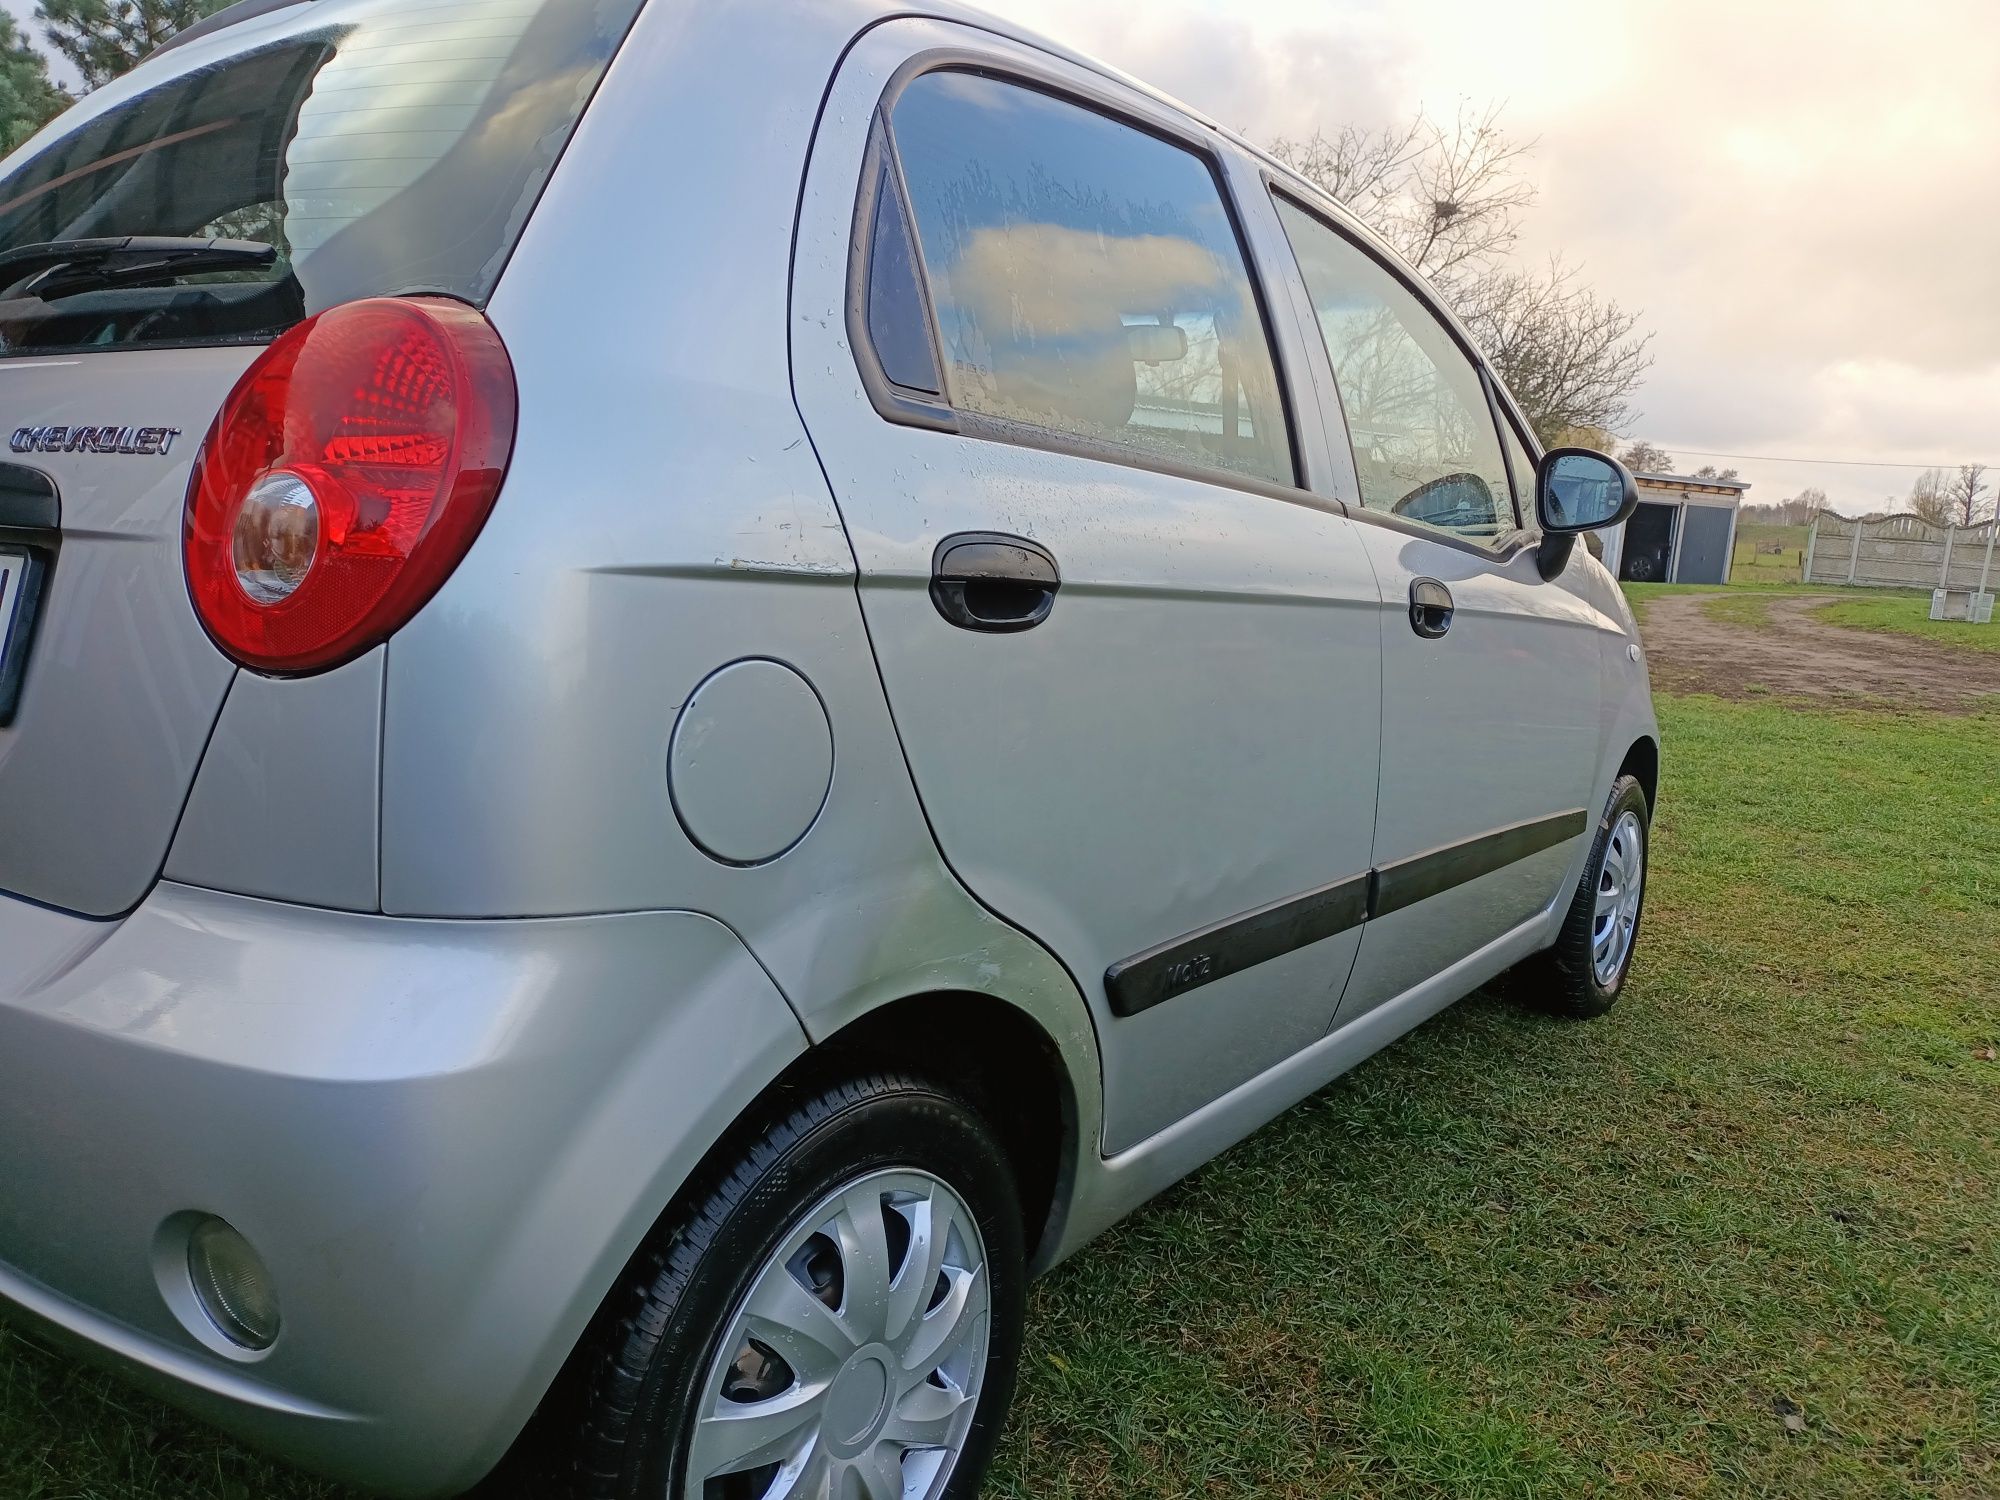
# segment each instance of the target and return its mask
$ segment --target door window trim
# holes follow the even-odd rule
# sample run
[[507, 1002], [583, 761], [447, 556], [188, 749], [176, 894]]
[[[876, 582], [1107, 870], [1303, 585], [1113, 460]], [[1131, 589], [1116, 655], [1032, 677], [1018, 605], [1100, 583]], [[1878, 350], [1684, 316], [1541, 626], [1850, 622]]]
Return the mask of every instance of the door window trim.
[[[1199, 135], [1196, 124], [1160, 106], [1151, 109], [1089, 81], [1021, 58], [999, 56], [968, 47], [941, 47], [906, 58], [889, 80], [874, 110], [850, 232], [845, 315], [848, 337], [862, 383], [877, 413], [890, 422], [1149, 471], [1345, 514], [1354, 511], [1337, 499], [1309, 490], [1294, 400], [1294, 383], [1278, 340], [1267, 271], [1259, 264], [1217, 148]], [[944, 71], [965, 72], [1031, 90], [1123, 124], [1194, 156], [1207, 170], [1234, 236], [1270, 357], [1292, 480], [1288, 485], [1232, 469], [1156, 454], [1134, 445], [1099, 440], [1032, 423], [952, 408], [944, 394], [932, 399], [891, 382], [874, 347], [868, 321], [868, 281], [873, 259], [876, 198], [886, 174], [899, 194], [934, 356], [941, 378], [946, 368], [921, 237], [913, 216], [890, 121], [900, 96], [917, 78]]]
[[[1503, 415], [1497, 399], [1498, 385], [1486, 360], [1478, 353], [1457, 323], [1415, 279], [1370, 242], [1367, 233], [1357, 233], [1341, 222], [1340, 214], [1312, 200], [1316, 196], [1264, 166], [1261, 175], [1267, 191], [1274, 200], [1285, 200], [1349, 244], [1405, 289], [1434, 320], [1477, 373], [1503, 461], [1511, 476], [1499, 425]], [[1486, 560], [1507, 563], [1535, 545], [1522, 527], [1490, 544], [1358, 503], [1345, 506], [1350, 519], [1441, 544]], [[1316, 317], [1311, 333], [1319, 339], [1339, 409], [1339, 424], [1327, 423], [1329, 441], [1343, 441], [1350, 456], [1355, 448], [1339, 377]], [[1291, 273], [1305, 292], [1308, 307], [1312, 306], [1311, 290], [1298, 263], [1296, 247], [1291, 247]]]
[[1525, 487], [1517, 474], [1507, 440], [1510, 433], [1518, 444], [1522, 439], [1505, 413], [1500, 402], [1498, 380], [1483, 362], [1477, 366], [1482, 390], [1501, 450], [1502, 464], [1508, 475], [1517, 529], [1528, 529], [1528, 508], [1532, 506], [1533, 474], [1528, 475]]
[[[1495, 408], [1497, 421], [1512, 433], [1521, 450], [1535, 466], [1517, 489], [1516, 496], [1522, 530], [1534, 532], [1540, 531], [1536, 489], [1542, 445], [1514, 398], [1491, 368], [1482, 363], [1482, 372], [1487, 380], [1490, 400]], [[1504, 431], [1502, 437], [1503, 456], [1509, 456]]]

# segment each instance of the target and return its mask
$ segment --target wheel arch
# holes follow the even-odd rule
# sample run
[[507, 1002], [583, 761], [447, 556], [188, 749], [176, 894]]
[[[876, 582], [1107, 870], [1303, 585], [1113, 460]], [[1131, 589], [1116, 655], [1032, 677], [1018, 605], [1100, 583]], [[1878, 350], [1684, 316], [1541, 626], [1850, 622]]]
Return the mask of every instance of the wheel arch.
[[994, 1125], [1007, 1149], [1021, 1191], [1025, 1238], [1033, 1270], [1044, 1268], [1057, 1241], [1085, 1142], [1095, 1141], [1094, 1076], [1078, 1077], [1079, 1058], [1033, 1010], [993, 993], [946, 986], [900, 994], [853, 1013], [819, 1037], [746, 1102], [733, 1124], [719, 1135], [663, 1208], [648, 1238], [743, 1145], [786, 1094], [853, 1074], [888, 1067], [902, 1068], [959, 1090]]
[[1631, 775], [1639, 781], [1646, 795], [1649, 813], [1656, 809], [1660, 769], [1660, 752], [1658, 742], [1650, 736], [1640, 736], [1627, 750], [1619, 768], [1618, 776]]
[[1061, 1045], [1043, 1024], [1026, 1010], [990, 993], [939, 989], [902, 996], [855, 1017], [795, 1062], [775, 1086], [781, 1088], [849, 1069], [898, 1065], [956, 1088], [988, 1118], [1003, 1140], [1017, 1179], [1031, 1264], [1040, 1269], [1060, 1235], [1063, 1208], [1074, 1180], [1082, 1135], [1080, 1094]]
[[1077, 1079], [1074, 1058], [1048, 1026], [1029, 1010], [990, 993], [941, 987], [897, 996], [860, 1012], [790, 1061], [745, 1105], [674, 1191], [605, 1295], [521, 1435], [488, 1482], [508, 1494], [507, 1485], [538, 1475], [557, 1436], [582, 1400], [582, 1360], [608, 1323], [624, 1314], [620, 1299], [642, 1261], [656, 1253], [660, 1233], [757, 1133], [786, 1094], [816, 1087], [849, 1073], [899, 1066], [960, 1089], [1000, 1132], [1020, 1185], [1031, 1275], [1049, 1266], [1060, 1242], [1084, 1144], [1095, 1139], [1093, 1078]]

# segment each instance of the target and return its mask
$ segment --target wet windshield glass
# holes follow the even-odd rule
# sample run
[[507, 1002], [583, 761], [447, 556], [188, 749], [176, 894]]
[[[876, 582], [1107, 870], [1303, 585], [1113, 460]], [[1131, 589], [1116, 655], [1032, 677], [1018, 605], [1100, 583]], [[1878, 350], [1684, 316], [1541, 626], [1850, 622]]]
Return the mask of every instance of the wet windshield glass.
[[0, 355], [86, 348], [266, 340], [303, 317], [354, 298], [418, 290], [484, 303], [555, 163], [643, 0], [318, 0], [279, 12], [277, 23], [248, 23], [229, 57], [174, 76], [180, 53], [159, 62], [164, 79], [77, 126], [0, 177], [0, 256], [35, 245], [136, 235], [214, 237], [271, 244], [280, 252], [271, 265], [194, 271], [151, 285], [110, 284], [38, 297], [34, 278], [0, 271]]

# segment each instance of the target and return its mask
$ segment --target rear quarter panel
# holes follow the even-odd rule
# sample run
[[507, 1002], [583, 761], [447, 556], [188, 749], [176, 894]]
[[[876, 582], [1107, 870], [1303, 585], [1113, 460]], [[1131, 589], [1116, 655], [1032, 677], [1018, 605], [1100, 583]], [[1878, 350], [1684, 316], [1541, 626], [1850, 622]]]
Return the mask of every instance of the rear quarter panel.
[[[488, 311], [517, 367], [521, 418], [511, 473], [485, 530], [437, 598], [390, 644], [385, 679], [381, 902], [389, 914], [494, 918], [684, 908], [717, 917], [744, 939], [817, 1041], [876, 1006], [911, 994], [974, 991], [997, 995], [1031, 1014], [1061, 1050], [1074, 1090], [1078, 1141], [1099, 1137], [1095, 1038], [1075, 985], [1043, 949], [972, 902], [941, 862], [911, 786], [856, 600], [854, 557], [792, 398], [787, 297], [798, 190], [827, 81], [869, 12], [844, 5], [801, 11], [781, 28], [750, 28], [731, 7], [649, 6], [618, 58], [517, 250]], [[832, 726], [833, 780], [815, 824], [789, 853], [753, 868], [718, 864], [689, 841], [668, 795], [667, 752], [682, 705], [715, 669], [750, 656], [784, 662], [814, 685]]]

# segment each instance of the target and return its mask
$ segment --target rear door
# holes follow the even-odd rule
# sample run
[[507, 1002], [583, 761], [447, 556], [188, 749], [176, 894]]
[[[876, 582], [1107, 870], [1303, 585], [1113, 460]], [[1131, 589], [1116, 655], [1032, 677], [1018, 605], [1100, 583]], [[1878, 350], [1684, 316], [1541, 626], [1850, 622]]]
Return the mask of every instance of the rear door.
[[1279, 370], [1303, 357], [1297, 330], [1274, 339], [1210, 138], [1150, 99], [1042, 53], [964, 27], [907, 19], [871, 29], [850, 53], [825, 106], [804, 197], [793, 306], [795, 388], [857, 555], [863, 611], [916, 784], [947, 860], [979, 899], [1053, 948], [1094, 1006], [1105, 1065], [1106, 1149], [1126, 1148], [1319, 1038], [1329, 1025], [1359, 939], [1374, 813], [1381, 698], [1376, 586], [1352, 522], [1308, 490], [1297, 454], [1325, 450], [1317, 412], [1287, 416]]
[[1470, 959], [1549, 908], [1588, 825], [1600, 732], [1599, 613], [1563, 582], [1541, 579], [1532, 540], [1518, 524], [1510, 466], [1528, 486], [1524, 449], [1512, 433], [1509, 444], [1521, 457], [1509, 466], [1486, 378], [1451, 328], [1413, 288], [1331, 218], [1281, 194], [1276, 200], [1322, 339], [1339, 408], [1329, 416], [1350, 434], [1361, 502], [1354, 512], [1381, 591], [1384, 667], [1383, 747], [1370, 920], [1340, 1017], [1343, 1024]]

